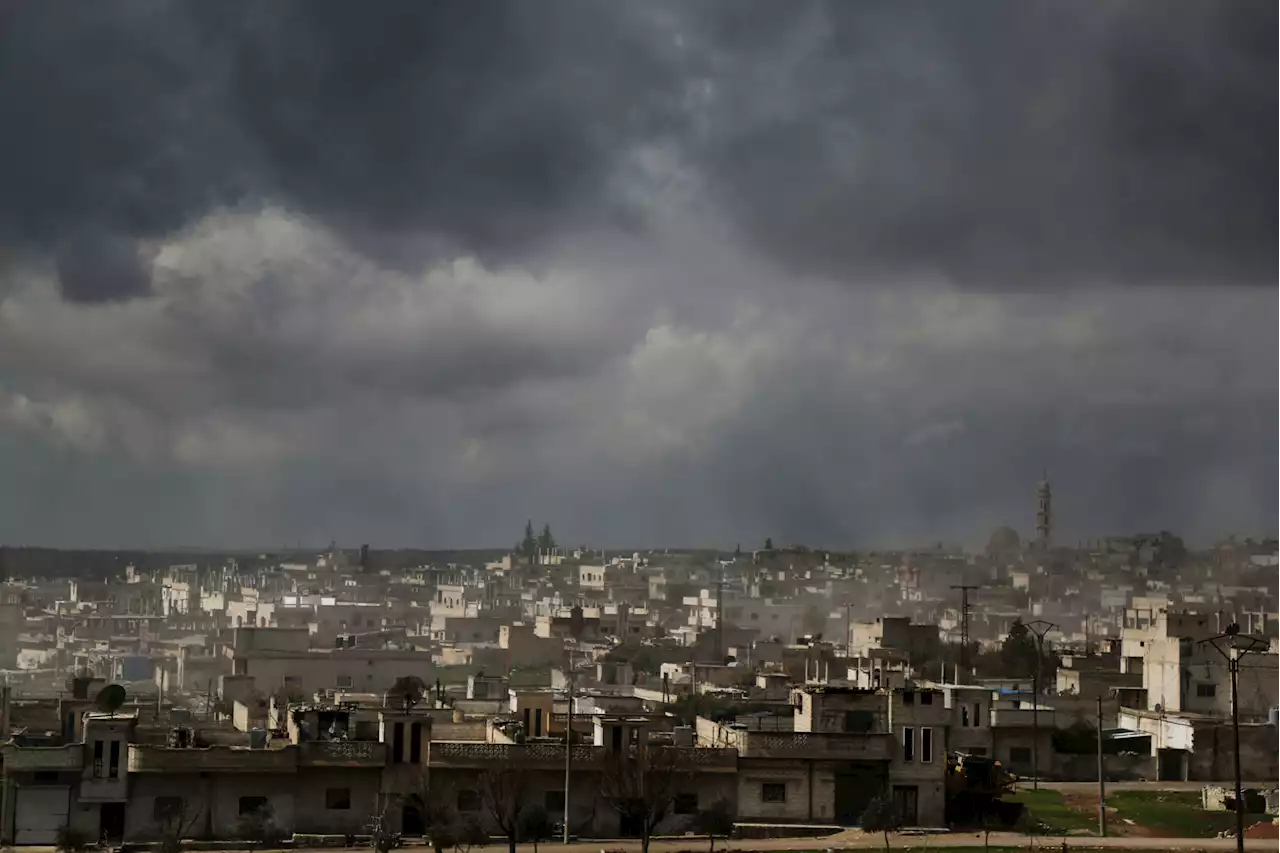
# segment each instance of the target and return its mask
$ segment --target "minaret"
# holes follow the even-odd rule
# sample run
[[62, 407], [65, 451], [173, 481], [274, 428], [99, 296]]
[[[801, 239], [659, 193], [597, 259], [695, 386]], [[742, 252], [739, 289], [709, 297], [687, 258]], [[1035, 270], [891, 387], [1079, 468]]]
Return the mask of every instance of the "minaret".
[[1049, 480], [1046, 472], [1039, 484], [1037, 490], [1037, 505], [1035, 526], [1038, 544], [1041, 550], [1048, 550], [1051, 544], [1052, 519], [1051, 500], [1051, 489]]

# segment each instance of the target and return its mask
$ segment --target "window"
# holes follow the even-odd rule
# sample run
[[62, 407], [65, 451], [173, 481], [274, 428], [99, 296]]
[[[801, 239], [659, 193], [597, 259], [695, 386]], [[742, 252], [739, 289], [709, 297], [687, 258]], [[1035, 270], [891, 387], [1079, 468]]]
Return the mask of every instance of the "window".
[[325, 793], [325, 807], [329, 810], [349, 810], [351, 806], [350, 788], [328, 788]]
[[161, 822], [179, 818], [184, 811], [185, 805], [183, 797], [168, 796], [163, 796], [154, 798], [153, 807], [153, 817], [156, 821]]
[[1216, 685], [1212, 683], [1198, 683], [1196, 695], [1200, 698], [1212, 698], [1216, 696]]
[[32, 785], [56, 785], [60, 781], [58, 771], [35, 771], [32, 775]]
[[903, 704], [909, 706], [914, 704], [915, 694], [911, 691], [904, 691], [902, 695]]
[[266, 809], [268, 802], [267, 798], [262, 796], [240, 796], [238, 803], [238, 813], [241, 817], [257, 813]]
[[554, 816], [563, 814], [565, 803], [564, 791], [556, 790], [551, 790], [544, 793], [544, 808], [546, 812], [554, 818]]
[[1032, 761], [1032, 749], [1029, 747], [1011, 747], [1009, 753], [1010, 762], [1016, 764], [1030, 764]]
[[391, 763], [402, 763], [404, 759], [403, 753], [404, 747], [404, 722], [396, 722], [393, 727]]
[[353, 687], [354, 681], [353, 677], [349, 675], [338, 675], [336, 681], [336, 686], [341, 689], [349, 689]]
[[981, 707], [980, 703], [973, 703], [973, 724], [976, 728], [981, 726]]
[[969, 707], [966, 705], [962, 705], [960, 709], [961, 711], [961, 727], [970, 727], [970, 718]]
[[915, 744], [915, 731], [913, 727], [904, 727], [902, 731], [902, 761], [909, 762], [914, 760]]
[[698, 810], [698, 799], [696, 793], [681, 793], [674, 796], [673, 803], [674, 814], [681, 815], [689, 815], [696, 814]]
[[933, 705], [933, 694], [929, 692], [925, 692], [920, 695], [920, 705]]
[[110, 743], [108, 769], [108, 777], [116, 780], [119, 776], [121, 741], [113, 741]]
[[410, 748], [409, 763], [417, 764], [421, 761], [422, 741], [422, 724], [415, 722], [410, 725]]
[[786, 803], [786, 783], [767, 782], [761, 784], [761, 801], [765, 803]]
[[93, 767], [92, 772], [93, 778], [103, 778], [103, 772], [104, 742], [100, 740], [94, 741], [93, 756]]
[[932, 761], [933, 746], [932, 733], [932, 728], [925, 727], [921, 729], [920, 752], [920, 760], [927, 763]]
[[481, 799], [477, 791], [471, 790], [459, 790], [457, 796], [457, 807], [459, 812], [478, 812], [481, 808]]
[[872, 712], [864, 710], [851, 710], [845, 712], [844, 732], [862, 734], [871, 732], [875, 726], [875, 718]]

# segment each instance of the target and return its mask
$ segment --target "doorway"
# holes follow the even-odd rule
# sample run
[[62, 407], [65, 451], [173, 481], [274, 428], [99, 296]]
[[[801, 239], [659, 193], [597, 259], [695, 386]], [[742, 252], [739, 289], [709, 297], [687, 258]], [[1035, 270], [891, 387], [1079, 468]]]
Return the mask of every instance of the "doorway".
[[425, 835], [425, 828], [421, 810], [416, 803], [407, 803], [403, 806], [402, 815], [401, 833], [406, 836], [419, 837]]
[[102, 838], [111, 843], [117, 843], [124, 840], [126, 803], [105, 803], [100, 806], [100, 829]]

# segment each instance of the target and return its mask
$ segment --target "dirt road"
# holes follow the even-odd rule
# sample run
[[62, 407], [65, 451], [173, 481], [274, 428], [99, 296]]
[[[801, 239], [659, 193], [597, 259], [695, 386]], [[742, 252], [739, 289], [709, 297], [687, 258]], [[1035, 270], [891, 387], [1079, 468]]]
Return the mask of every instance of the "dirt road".
[[[859, 830], [847, 830], [824, 838], [790, 838], [750, 840], [716, 844], [716, 851], [773, 853], [777, 851], [807, 851], [883, 849], [884, 841], [882, 835], [864, 833]], [[1075, 836], [1064, 839], [1067, 847], [1090, 849], [1137, 850], [1231, 851], [1235, 849], [1235, 839], [1199, 839], [1131, 837], [1105, 838]], [[963, 847], [984, 848], [982, 833], [955, 833], [926, 836], [890, 836], [893, 850], [910, 850], [917, 853], [931, 849]], [[633, 840], [621, 841], [595, 840], [571, 844], [539, 844], [538, 853], [640, 853], [641, 845]], [[989, 842], [991, 847], [1015, 847], [1048, 851], [1063, 849], [1063, 837], [1030, 837], [1011, 833], [992, 833]], [[707, 850], [706, 838], [690, 837], [676, 841], [654, 841], [650, 847], [650, 853], [701, 853]], [[1246, 850], [1275, 852], [1275, 839], [1246, 839]], [[506, 848], [489, 847], [471, 849], [477, 851], [505, 853]], [[532, 853], [532, 845], [520, 845], [521, 853]], [[429, 848], [404, 848], [424, 850]]]

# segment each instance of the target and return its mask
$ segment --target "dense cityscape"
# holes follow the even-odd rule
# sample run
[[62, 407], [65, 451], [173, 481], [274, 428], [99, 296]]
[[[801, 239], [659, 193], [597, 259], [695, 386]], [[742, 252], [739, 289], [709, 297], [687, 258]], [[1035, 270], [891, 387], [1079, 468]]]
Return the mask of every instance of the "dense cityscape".
[[1277, 540], [1227, 539], [1195, 552], [1171, 532], [1107, 537], [1068, 545], [1055, 542], [1051, 483], [1036, 488], [1032, 535], [999, 527], [980, 554], [942, 548], [840, 554], [770, 541], [728, 552], [655, 550], [627, 553], [561, 545], [550, 526], [529, 523], [516, 547], [491, 559], [398, 565], [396, 552], [332, 545], [321, 553], [254, 554], [154, 568], [110, 567], [110, 552], [77, 578], [11, 578], [3, 590], [4, 780], [6, 844], [62, 844], [67, 828], [113, 842], [179, 837], [258, 841], [369, 837], [527, 841], [733, 832], [735, 826], [860, 826], [884, 796], [895, 828], [1024, 827], [1038, 807], [1017, 792], [1067, 782], [1195, 782], [1195, 810], [1229, 817], [1238, 765], [1256, 824], [1276, 808], [1277, 625]]

